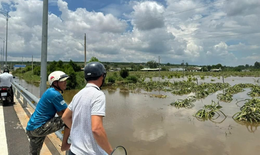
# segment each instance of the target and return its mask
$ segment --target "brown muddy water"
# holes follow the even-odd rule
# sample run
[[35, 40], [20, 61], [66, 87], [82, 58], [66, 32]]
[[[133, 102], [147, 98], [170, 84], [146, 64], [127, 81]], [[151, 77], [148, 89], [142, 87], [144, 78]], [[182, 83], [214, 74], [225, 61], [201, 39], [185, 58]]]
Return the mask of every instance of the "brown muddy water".
[[[185, 99], [187, 95], [180, 96], [171, 94], [170, 92], [148, 92], [142, 91], [138, 93], [127, 93], [119, 90], [111, 91], [104, 89], [107, 101], [106, 117], [104, 119], [104, 124], [109, 140], [113, 146], [122, 145], [126, 148], [129, 155], [258, 155], [260, 151], [260, 132], [257, 125], [241, 124], [234, 121], [232, 117], [235, 113], [239, 111], [239, 106], [242, 106], [244, 102], [235, 103], [239, 101], [252, 98], [247, 95], [250, 89], [245, 89], [245, 91], [234, 95], [231, 103], [219, 102], [222, 107], [222, 111], [226, 114], [227, 118], [221, 117], [214, 121], [198, 121], [193, 115], [206, 104], [211, 104], [212, 100], [217, 102], [217, 94], [223, 92], [220, 91], [210, 95], [206, 98], [201, 100], [197, 100], [194, 107], [190, 109], [177, 109], [169, 104], [179, 99]], [[224, 80], [232, 85], [240, 83], [255, 83], [255, 78], [249, 77], [229, 77]], [[27, 90], [39, 97], [39, 88], [17, 79], [17, 82], [27, 88]], [[73, 90], [64, 92], [64, 98], [68, 103], [78, 90]], [[222, 82], [222, 78], [208, 77], [198, 82]], [[158, 98], [150, 97], [151, 94], [166, 94], [168, 98]], [[170, 79], [173, 81], [184, 79]]]

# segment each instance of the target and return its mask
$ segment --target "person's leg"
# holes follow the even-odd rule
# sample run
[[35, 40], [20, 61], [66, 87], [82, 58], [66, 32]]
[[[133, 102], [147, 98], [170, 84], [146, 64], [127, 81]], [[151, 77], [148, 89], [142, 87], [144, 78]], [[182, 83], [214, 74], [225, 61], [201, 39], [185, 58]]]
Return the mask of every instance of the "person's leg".
[[12, 98], [12, 102], [14, 102], [14, 95], [12, 86], [11, 85], [11, 90]]
[[11, 87], [10, 92], [11, 90], [10, 94], [11, 92], [11, 101], [13, 104], [14, 100], [14, 95], [12, 85], [11, 85], [10, 89]]
[[37, 133], [42, 136], [47, 136], [47, 135], [55, 132], [61, 129], [64, 125], [63, 121], [62, 121], [61, 117], [55, 117], [53, 118], [46, 123], [40, 127], [35, 130], [39, 130], [38, 131]]
[[40, 155], [40, 153], [44, 140], [45, 140], [45, 136], [43, 137], [37, 137], [29, 136], [30, 144], [30, 150], [29, 155]]
[[29, 155], [39, 155], [36, 153], [39, 153], [42, 147], [42, 145], [46, 136], [57, 131], [63, 127], [64, 125], [63, 121], [62, 121], [61, 117], [54, 117], [46, 123], [40, 127], [32, 131], [27, 131], [27, 134], [30, 140], [30, 152], [33, 152]]

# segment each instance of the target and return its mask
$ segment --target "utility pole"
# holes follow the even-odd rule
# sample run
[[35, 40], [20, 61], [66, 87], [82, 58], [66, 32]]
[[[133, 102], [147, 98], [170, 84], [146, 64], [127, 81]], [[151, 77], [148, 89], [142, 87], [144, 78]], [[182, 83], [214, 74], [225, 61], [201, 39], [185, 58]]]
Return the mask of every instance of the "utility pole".
[[9, 16], [7, 11], [6, 18], [6, 53], [5, 57], [6, 55], [5, 59], [5, 63], [7, 66], [7, 51], [8, 47], [7, 49], [8, 41], [8, 18], [11, 16]]
[[5, 50], [4, 47], [5, 41], [3, 41], [3, 47], [2, 60], [2, 67], [4, 70], [4, 54]]
[[7, 51], [8, 47], [7, 49], [8, 41], [8, 19], [12, 16], [9, 16], [9, 12], [7, 10], [7, 12], [0, 10], [0, 13], [4, 15], [6, 18], [6, 37], [5, 41], [6, 45], [6, 49], [5, 53], [6, 51], [5, 60], [5, 64], [7, 67], [7, 53], [8, 49]]
[[32, 56], [32, 76], [33, 74], [33, 54]]
[[[161, 68], [160, 70], [160, 56], [158, 56], [158, 61], [159, 73], [159, 83], [160, 81], [161, 76], [160, 72]], [[160, 94], [160, 85], [159, 87], [159, 96]]]
[[84, 68], [86, 65], [86, 34], [85, 32], [84, 39]]
[[48, 0], [43, 0], [43, 10], [42, 27], [42, 37], [41, 54], [41, 76], [40, 93], [40, 97], [42, 96], [46, 89], [47, 73], [47, 47], [48, 29]]
[[0, 52], [1, 58], [1, 66], [0, 70], [1, 70], [3, 66], [2, 65], [2, 55], [3, 49], [1, 47], [1, 54]]
[[183, 79], [184, 77], [184, 60], [182, 61], [183, 67]]
[[161, 70], [160, 65], [160, 56], [158, 56], [158, 60], [159, 72], [159, 77], [161, 77], [160, 70]]

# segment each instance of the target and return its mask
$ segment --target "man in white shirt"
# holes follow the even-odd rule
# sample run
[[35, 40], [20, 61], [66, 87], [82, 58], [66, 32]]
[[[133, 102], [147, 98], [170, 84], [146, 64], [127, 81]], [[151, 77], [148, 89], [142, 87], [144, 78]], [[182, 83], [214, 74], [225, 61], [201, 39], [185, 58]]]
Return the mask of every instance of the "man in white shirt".
[[106, 102], [105, 95], [100, 89], [104, 82], [106, 75], [106, 71], [102, 63], [96, 62], [92, 62], [87, 64], [84, 70], [85, 78], [87, 81], [86, 87], [81, 90], [76, 94], [66, 110], [63, 115], [62, 118], [65, 124], [71, 129], [70, 136], [71, 144], [70, 151], [70, 155], [78, 155], [82, 154], [95, 155], [102, 155], [111, 154], [112, 148], [108, 140], [105, 130], [103, 126], [103, 117], [105, 116]]
[[0, 74], [0, 87], [8, 87], [10, 88], [10, 92], [9, 93], [11, 94], [12, 98], [12, 103], [13, 101], [13, 93], [12, 86], [13, 78], [12, 74], [9, 74], [9, 69], [5, 68], [2, 74]]
[[13, 81], [13, 77], [12, 74], [9, 74], [9, 69], [6, 68], [6, 70], [5, 68], [2, 74], [0, 74], [0, 87], [11, 87]]

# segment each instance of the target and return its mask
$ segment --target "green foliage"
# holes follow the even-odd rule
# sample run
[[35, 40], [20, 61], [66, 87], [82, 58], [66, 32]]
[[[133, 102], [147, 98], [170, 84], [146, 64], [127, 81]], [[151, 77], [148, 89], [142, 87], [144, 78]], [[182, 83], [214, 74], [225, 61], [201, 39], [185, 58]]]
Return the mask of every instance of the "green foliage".
[[230, 102], [234, 99], [232, 98], [233, 96], [233, 95], [229, 93], [225, 93], [223, 94], [218, 94], [217, 97], [220, 101], [229, 102]]
[[131, 75], [126, 78], [127, 79], [129, 83], [137, 83], [138, 79], [136, 76]]
[[109, 76], [108, 78], [107, 76], [107, 81], [110, 83], [115, 83], [116, 79], [116, 77], [114, 76]]
[[104, 66], [107, 72], [108, 71], [109, 71], [110, 68], [108, 64], [107, 66], [106, 63]]
[[40, 76], [41, 66], [35, 66], [33, 69], [33, 74], [36, 75]]
[[32, 66], [27, 66], [23, 69], [24, 71], [25, 72], [32, 71]]
[[191, 96], [185, 99], [180, 99], [170, 104], [171, 105], [176, 107], [177, 108], [191, 108], [195, 105], [191, 102], [195, 102], [196, 100], [195, 96]]
[[[76, 89], [81, 89], [85, 87], [86, 83], [86, 81], [84, 77], [84, 72], [82, 71], [78, 72], [75, 72], [76, 76], [76, 80], [75, 80], [77, 84], [76, 87]], [[69, 80], [71, 80], [70, 78]]]
[[65, 69], [64, 72], [69, 75], [69, 79], [67, 81], [67, 89], [75, 89], [77, 84], [76, 78], [76, 74], [72, 66], [68, 65], [65, 65]]
[[57, 63], [58, 62], [54, 61], [50, 63], [47, 67], [48, 72], [50, 73], [56, 70], [56, 65]]
[[63, 67], [63, 63], [60, 59], [56, 64], [56, 70], [62, 70]]
[[73, 69], [75, 72], [81, 71], [81, 67], [79, 66], [71, 60], [70, 60], [69, 64]]
[[121, 68], [120, 75], [122, 78], [125, 78], [129, 76], [129, 71], [125, 68], [123, 68], [122, 70]]
[[254, 67], [258, 69], [260, 68], [260, 63], [256, 61], [254, 64]]
[[114, 71], [113, 76], [117, 78], [118, 76], [117, 72], [115, 72]]
[[99, 61], [96, 57], [92, 57], [89, 62], [99, 62]]
[[240, 109], [241, 111], [234, 114], [232, 118], [237, 121], [246, 122], [255, 123], [259, 123], [260, 121], [260, 99], [256, 98], [254, 98], [252, 99], [247, 101]]
[[218, 104], [220, 103], [217, 103], [213, 101], [212, 101], [211, 105], [204, 105], [203, 109], [201, 109], [195, 113], [197, 114], [193, 115], [199, 120], [201, 121], [210, 120], [215, 120], [212, 118], [216, 115], [215, 114], [221, 115], [218, 113], [220, 112], [226, 117], [224, 113], [220, 110], [223, 107]]
[[157, 68], [158, 67], [158, 63], [156, 61], [152, 60], [153, 61], [148, 61], [147, 64], [148, 67], [149, 65], [149, 68]]
[[161, 70], [162, 71], [167, 71], [167, 68], [166, 67], [162, 67]]

